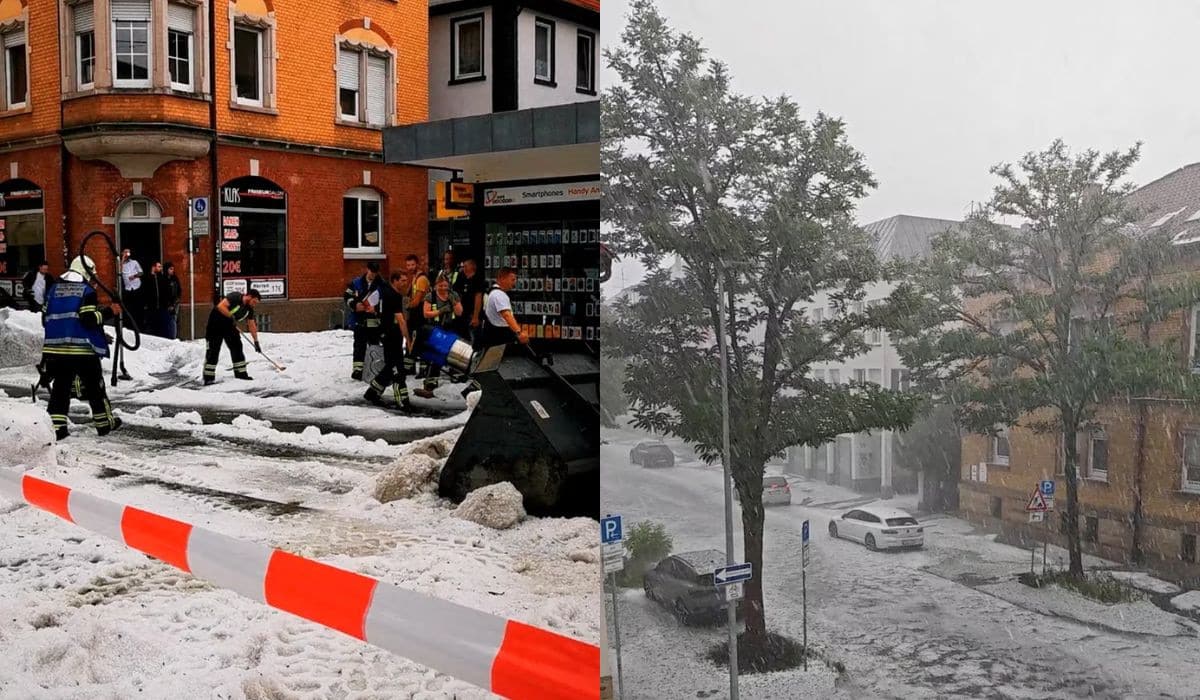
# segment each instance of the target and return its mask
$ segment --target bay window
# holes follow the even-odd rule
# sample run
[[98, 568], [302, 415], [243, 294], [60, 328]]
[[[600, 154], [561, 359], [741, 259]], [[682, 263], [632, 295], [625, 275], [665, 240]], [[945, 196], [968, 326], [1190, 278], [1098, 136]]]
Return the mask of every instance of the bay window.
[[151, 67], [152, 45], [150, 28], [151, 18], [151, 0], [111, 0], [110, 10], [113, 24], [113, 66], [114, 87], [151, 87]]

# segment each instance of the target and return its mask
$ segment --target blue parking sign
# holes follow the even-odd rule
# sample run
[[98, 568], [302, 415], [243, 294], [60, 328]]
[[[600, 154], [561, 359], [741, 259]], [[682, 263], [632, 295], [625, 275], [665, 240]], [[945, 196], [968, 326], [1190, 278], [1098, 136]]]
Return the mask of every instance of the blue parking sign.
[[809, 521], [805, 520], [802, 525], [802, 543], [807, 544], [809, 541], [810, 532], [809, 527]]
[[601, 536], [602, 544], [609, 544], [621, 542], [623, 538], [622, 527], [622, 520], [620, 515], [612, 516], [611, 515], [601, 519]]
[[1040, 483], [1040, 490], [1044, 497], [1045, 496], [1053, 497], [1055, 490], [1055, 482], [1052, 480], [1042, 480]]

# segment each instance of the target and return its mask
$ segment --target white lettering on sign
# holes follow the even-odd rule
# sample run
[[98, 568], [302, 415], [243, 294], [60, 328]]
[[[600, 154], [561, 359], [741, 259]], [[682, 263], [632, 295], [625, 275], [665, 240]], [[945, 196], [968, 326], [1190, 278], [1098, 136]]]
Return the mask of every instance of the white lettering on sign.
[[484, 206], [501, 206], [595, 200], [601, 197], [601, 184], [597, 182], [569, 183], [518, 187], [493, 188], [484, 191]]
[[222, 219], [222, 225], [228, 227], [236, 227], [240, 225], [240, 216], [223, 216]]
[[223, 188], [223, 193], [222, 197], [225, 202], [235, 204], [241, 201], [239, 189], [233, 187]]
[[222, 252], [241, 252], [241, 242], [236, 240], [232, 241], [222, 241]]
[[234, 228], [225, 228], [223, 231], [223, 238], [226, 240], [234, 240], [238, 239], [239, 235], [238, 229]]

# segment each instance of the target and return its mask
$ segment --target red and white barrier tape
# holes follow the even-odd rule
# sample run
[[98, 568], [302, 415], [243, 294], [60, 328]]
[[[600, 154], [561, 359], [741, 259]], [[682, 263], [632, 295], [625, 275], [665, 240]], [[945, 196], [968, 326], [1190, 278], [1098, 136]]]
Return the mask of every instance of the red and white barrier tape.
[[557, 633], [394, 586], [363, 575], [252, 542], [235, 539], [135, 507], [112, 502], [31, 475], [0, 468], [0, 496], [45, 510], [81, 527], [116, 540], [218, 586], [346, 634], [513, 700], [571, 700], [599, 698], [600, 648]]

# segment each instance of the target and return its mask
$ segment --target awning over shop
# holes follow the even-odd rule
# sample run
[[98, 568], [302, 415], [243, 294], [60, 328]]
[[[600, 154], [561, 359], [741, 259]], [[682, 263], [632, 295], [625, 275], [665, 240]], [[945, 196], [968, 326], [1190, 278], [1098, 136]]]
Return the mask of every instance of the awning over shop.
[[462, 170], [465, 181], [478, 182], [597, 175], [600, 168], [600, 110], [598, 100], [573, 104], [442, 120], [385, 129], [383, 137], [385, 163]]

